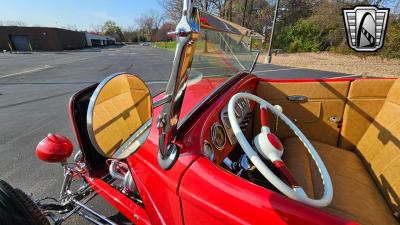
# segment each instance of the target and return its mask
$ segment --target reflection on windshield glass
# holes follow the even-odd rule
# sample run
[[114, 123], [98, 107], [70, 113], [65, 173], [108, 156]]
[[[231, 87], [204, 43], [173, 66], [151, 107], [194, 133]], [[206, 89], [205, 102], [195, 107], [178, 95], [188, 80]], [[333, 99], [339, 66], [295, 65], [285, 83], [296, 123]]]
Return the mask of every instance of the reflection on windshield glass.
[[201, 38], [196, 43], [196, 53], [193, 62], [190, 77], [203, 77], [226, 76], [231, 76], [243, 71], [250, 71], [259, 51], [254, 44], [254, 40], [250, 37], [236, 34], [219, 32], [211, 30], [201, 30]]

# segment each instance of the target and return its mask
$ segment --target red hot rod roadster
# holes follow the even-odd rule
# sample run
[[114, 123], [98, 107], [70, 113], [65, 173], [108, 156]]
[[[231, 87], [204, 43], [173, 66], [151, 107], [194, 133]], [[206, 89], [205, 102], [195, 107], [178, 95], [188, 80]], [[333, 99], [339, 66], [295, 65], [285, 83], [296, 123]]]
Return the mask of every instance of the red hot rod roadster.
[[69, 138], [51, 133], [38, 144], [36, 154], [43, 161], [62, 164], [64, 170], [64, 180], [59, 198], [47, 198], [35, 200], [0, 180], [0, 224], [60, 224], [76, 213], [94, 224], [117, 224], [86, 205], [95, 194], [101, 196], [134, 224], [324, 224], [399, 224], [400, 210], [400, 79], [381, 79], [271, 80], [255, 76], [251, 73], [258, 55], [251, 43], [253, 33], [231, 23], [200, 12], [187, 0], [183, 4], [182, 17], [175, 31], [169, 34], [176, 36], [177, 44], [171, 75], [165, 92], [152, 98], [146, 85], [138, 76], [125, 73], [111, 75], [100, 83], [83, 89], [70, 98], [69, 114], [80, 149], [72, 160], [68, 160], [74, 150]]

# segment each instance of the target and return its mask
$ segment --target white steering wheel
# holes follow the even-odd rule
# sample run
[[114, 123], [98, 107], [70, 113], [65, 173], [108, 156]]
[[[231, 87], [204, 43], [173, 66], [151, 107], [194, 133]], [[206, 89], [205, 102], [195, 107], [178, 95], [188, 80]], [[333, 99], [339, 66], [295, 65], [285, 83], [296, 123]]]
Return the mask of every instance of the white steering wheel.
[[[315, 207], [325, 207], [331, 203], [333, 195], [333, 189], [331, 180], [328, 172], [323, 162], [310, 142], [294, 123], [277, 108], [258, 96], [247, 93], [237, 93], [230, 99], [228, 107], [228, 114], [230, 123], [233, 131], [239, 143], [246, 154], [262, 175], [280, 191], [288, 197], [293, 199]], [[283, 154], [283, 146], [277, 136], [270, 132], [268, 121], [268, 115], [267, 108], [276, 115], [285, 123], [290, 127], [302, 142], [318, 167], [324, 187], [324, 191], [323, 196], [319, 199], [313, 199], [309, 198], [301, 186], [299, 186], [296, 180], [281, 158]], [[238, 123], [235, 113], [235, 102], [242, 97], [259, 103], [260, 107], [262, 129], [261, 127], [261, 133], [254, 138], [257, 153], [252, 147], [247, 140]], [[260, 155], [266, 159], [270, 160], [288, 183], [284, 182], [272, 172], [260, 157]]]

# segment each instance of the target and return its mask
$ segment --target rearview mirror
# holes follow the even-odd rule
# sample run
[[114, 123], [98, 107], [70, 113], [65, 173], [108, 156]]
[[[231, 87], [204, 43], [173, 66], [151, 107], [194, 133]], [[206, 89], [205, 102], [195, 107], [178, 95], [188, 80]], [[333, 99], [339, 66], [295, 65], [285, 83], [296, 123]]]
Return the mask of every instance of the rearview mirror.
[[146, 140], [150, 132], [152, 121], [152, 101], [149, 90], [145, 83], [138, 77], [131, 74], [124, 73], [109, 76], [100, 83], [94, 92], [89, 103], [87, 115], [87, 127], [90, 139], [92, 143], [98, 152], [108, 158], [114, 158], [121, 159], [126, 158], [135, 152]]

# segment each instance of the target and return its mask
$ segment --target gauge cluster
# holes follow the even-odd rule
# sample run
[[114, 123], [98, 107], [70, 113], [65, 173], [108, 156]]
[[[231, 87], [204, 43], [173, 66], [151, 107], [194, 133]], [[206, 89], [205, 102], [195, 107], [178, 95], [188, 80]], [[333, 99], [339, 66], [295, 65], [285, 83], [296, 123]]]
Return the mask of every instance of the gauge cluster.
[[[231, 127], [228, 114], [228, 104], [231, 97], [236, 93], [241, 92], [254, 93], [254, 86], [250, 87], [248, 86], [244, 89], [238, 89], [225, 97], [226, 99], [220, 101], [218, 105], [214, 106], [215, 108], [209, 109], [212, 113], [207, 116], [208, 117], [202, 129], [202, 154], [210, 160], [220, 164], [237, 145], [238, 142]], [[253, 109], [255, 104], [249, 100], [244, 98], [241, 98], [236, 101], [234, 108], [234, 112], [240, 127], [244, 133], [249, 133], [245, 131], [251, 128]]]
[[[235, 114], [239, 124], [242, 130], [245, 131], [250, 120], [252, 116], [252, 113], [250, 101], [247, 99], [241, 98], [236, 102], [235, 107]], [[228, 113], [228, 106], [226, 105], [221, 112], [220, 116], [228, 138], [231, 145], [235, 145], [237, 142], [237, 140], [234, 134], [230, 124]]]

